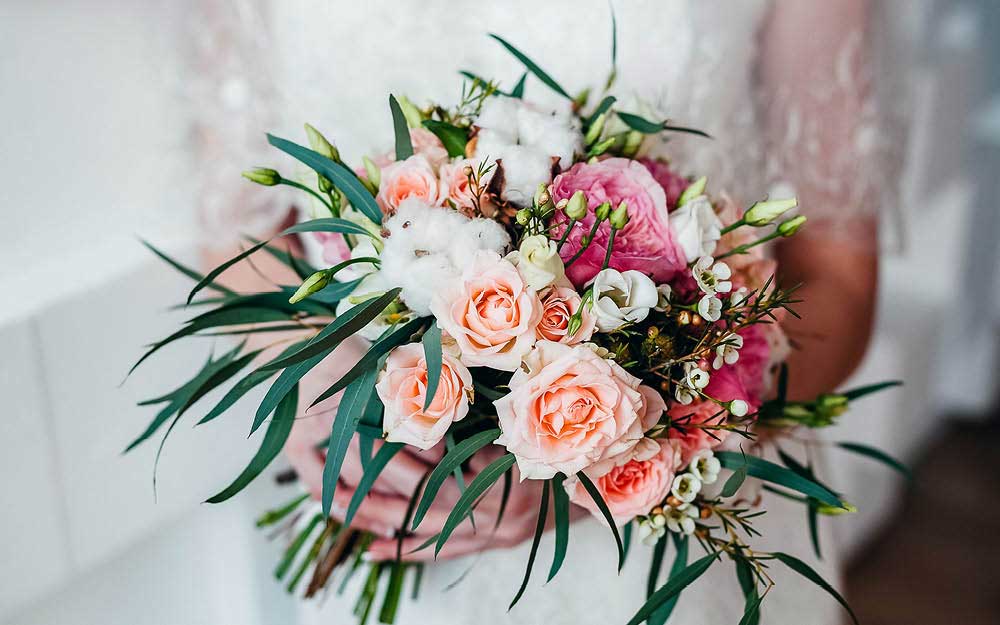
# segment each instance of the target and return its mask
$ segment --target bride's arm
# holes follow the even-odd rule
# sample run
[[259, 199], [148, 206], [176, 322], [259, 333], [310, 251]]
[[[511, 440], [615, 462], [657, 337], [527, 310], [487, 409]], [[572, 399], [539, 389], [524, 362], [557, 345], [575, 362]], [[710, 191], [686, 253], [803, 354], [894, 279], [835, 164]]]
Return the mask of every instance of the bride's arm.
[[789, 318], [784, 327], [796, 348], [789, 358], [791, 394], [803, 400], [838, 386], [857, 367], [866, 350], [873, 322], [878, 270], [877, 239], [877, 193], [870, 193], [870, 172], [864, 171], [872, 155], [864, 144], [872, 117], [873, 100], [868, 72], [871, 60], [867, 42], [868, 0], [841, 0], [837, 2], [776, 2], [761, 34], [761, 75], [766, 120], [777, 177], [792, 182], [809, 221], [796, 237], [783, 241], [776, 251], [784, 284], [803, 283], [798, 295], [804, 301], [795, 307], [802, 319]]

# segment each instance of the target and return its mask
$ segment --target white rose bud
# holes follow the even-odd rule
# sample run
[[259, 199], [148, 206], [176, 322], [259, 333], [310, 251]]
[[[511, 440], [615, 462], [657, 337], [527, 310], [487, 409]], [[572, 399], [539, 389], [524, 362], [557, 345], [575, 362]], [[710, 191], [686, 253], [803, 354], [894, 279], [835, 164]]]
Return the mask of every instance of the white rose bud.
[[634, 270], [622, 272], [610, 268], [600, 271], [592, 282], [593, 296], [593, 313], [596, 317], [598, 330], [602, 332], [612, 332], [627, 324], [641, 321], [647, 317], [650, 310], [658, 304], [659, 295], [655, 283], [646, 275]]
[[563, 261], [559, 255], [556, 243], [549, 240], [545, 235], [533, 235], [523, 239], [518, 251], [511, 254], [509, 258], [517, 267], [519, 272], [530, 286], [536, 290], [540, 290], [554, 283], [563, 281], [565, 277], [565, 269]]

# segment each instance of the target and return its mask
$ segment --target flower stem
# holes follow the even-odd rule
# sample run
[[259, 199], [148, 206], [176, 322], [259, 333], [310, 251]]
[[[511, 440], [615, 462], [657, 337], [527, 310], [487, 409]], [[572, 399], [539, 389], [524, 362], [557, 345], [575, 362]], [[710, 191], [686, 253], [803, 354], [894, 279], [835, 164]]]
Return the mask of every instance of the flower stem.
[[605, 255], [602, 266], [602, 270], [607, 269], [611, 258], [615, 237], [617, 232], [616, 228], [612, 227], [611, 230], [607, 246]]
[[557, 251], [561, 249], [567, 239], [570, 232], [578, 220], [571, 218], [570, 219], [564, 232], [560, 238], [557, 244]]
[[602, 222], [596, 219], [586, 239], [586, 243], [580, 247], [580, 249], [566, 262], [565, 267], [571, 266], [583, 253], [589, 247], [592, 242], [601, 223]]
[[777, 230], [758, 240], [748, 244], [738, 246], [723, 254], [716, 257], [716, 261], [738, 254], [743, 254], [748, 252], [752, 248], [781, 236], [781, 235]]
[[741, 217], [741, 219], [721, 229], [720, 234], [724, 235], [730, 232], [743, 225], [745, 225], [745, 221]]
[[311, 188], [289, 179], [281, 178], [279, 184], [293, 187], [307, 192], [317, 199], [333, 214], [333, 207], [328, 201]]

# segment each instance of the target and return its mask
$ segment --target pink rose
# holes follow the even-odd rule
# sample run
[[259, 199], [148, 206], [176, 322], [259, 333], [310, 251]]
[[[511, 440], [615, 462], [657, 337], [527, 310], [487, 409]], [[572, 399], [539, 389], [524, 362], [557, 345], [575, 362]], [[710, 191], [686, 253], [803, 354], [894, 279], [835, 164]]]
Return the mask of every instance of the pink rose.
[[596, 319], [586, 306], [581, 313], [581, 325], [573, 335], [567, 335], [570, 318], [580, 309], [582, 298], [572, 287], [554, 286], [543, 291], [541, 298], [542, 314], [536, 330], [536, 338], [572, 345], [590, 340], [596, 328]]
[[424, 156], [435, 170], [447, 162], [449, 158], [448, 152], [439, 138], [432, 132], [424, 128], [411, 128], [409, 131], [412, 146], [415, 154]]
[[[669, 494], [679, 458], [674, 446], [667, 442], [645, 438], [630, 451], [630, 457], [594, 481], [617, 525], [623, 525], [639, 515], [647, 514], [650, 510], [660, 504]], [[598, 519], [603, 519], [603, 515], [589, 494], [576, 477], [570, 477], [564, 484], [571, 501], [587, 509]]]
[[393, 163], [381, 169], [381, 180], [376, 201], [383, 212], [390, 215], [395, 213], [401, 203], [408, 198], [420, 199], [431, 205], [439, 204], [440, 197], [440, 183], [430, 163], [424, 155], [415, 154], [405, 160]]
[[[593, 209], [607, 200], [616, 208], [623, 199], [627, 203], [630, 220], [624, 229], [617, 233], [609, 266], [620, 271], [634, 269], [650, 275], [658, 282], [665, 282], [686, 268], [684, 252], [673, 239], [669, 228], [666, 196], [663, 190], [650, 173], [640, 162], [622, 158], [611, 158], [595, 163], [578, 163], [568, 171], [556, 177], [549, 190], [555, 202], [569, 198], [576, 190], [582, 190], [587, 196], [590, 212], [574, 227], [560, 253], [566, 261], [580, 249], [583, 235], [589, 232], [594, 220]], [[567, 268], [567, 274], [576, 286], [582, 286], [595, 276], [601, 268], [609, 237], [610, 226], [606, 221], [599, 228], [593, 241], [580, 258]], [[569, 219], [561, 212], [556, 212], [555, 223], [562, 225]], [[561, 234], [561, 228], [557, 228], [556, 236]]]
[[649, 170], [653, 177], [665, 192], [668, 209], [675, 209], [680, 196], [690, 183], [686, 178], [674, 172], [671, 168], [669, 163], [665, 161], [657, 159], [642, 158], [638, 160]]
[[469, 397], [473, 390], [472, 378], [468, 369], [446, 352], [443, 356], [440, 379], [431, 406], [424, 412], [428, 374], [422, 344], [412, 343], [395, 348], [387, 358], [384, 370], [379, 374], [376, 391], [384, 406], [384, 427], [387, 441], [410, 444], [427, 451], [443, 438], [451, 424], [465, 418], [469, 409]]
[[528, 286], [513, 264], [493, 252], [477, 251], [468, 262], [459, 281], [433, 297], [430, 308], [440, 328], [454, 338], [461, 352], [462, 361], [469, 366], [484, 366], [512, 372], [519, 367], [522, 359], [530, 350], [535, 341], [535, 331], [542, 312], [542, 306], [535, 291]]
[[[704, 449], [713, 449], [722, 443], [730, 433], [724, 430], [708, 429], [691, 426], [701, 424], [717, 425], [726, 421], [728, 414], [720, 405], [708, 400], [700, 400], [688, 405], [672, 404], [667, 411], [671, 419], [677, 425], [669, 431], [669, 440], [678, 442], [681, 455], [681, 462], [679, 466], [686, 466], [696, 453]], [[724, 403], [737, 399], [745, 401], [750, 405], [751, 411], [756, 410], [761, 402], [748, 394], [732, 365], [726, 365], [720, 369], [712, 372], [708, 386], [704, 390], [705, 394]]]
[[607, 458], [613, 457], [632, 449], [643, 437], [641, 418], [644, 406], [638, 380], [613, 361], [599, 357], [588, 345], [569, 346], [544, 340], [537, 342], [534, 349], [524, 360], [524, 366], [515, 372], [509, 384], [510, 393], [494, 402], [502, 432], [496, 443], [504, 446], [515, 456], [523, 479], [548, 479], [559, 473], [571, 475]]
[[[453, 162], [442, 165], [439, 171], [442, 201], [450, 200], [458, 209], [471, 209], [474, 205], [474, 194], [469, 182], [468, 168], [477, 169], [479, 165], [478, 161], [474, 159], [460, 159]], [[492, 169], [484, 178], [479, 181], [481, 187], [485, 188], [492, 175]]]

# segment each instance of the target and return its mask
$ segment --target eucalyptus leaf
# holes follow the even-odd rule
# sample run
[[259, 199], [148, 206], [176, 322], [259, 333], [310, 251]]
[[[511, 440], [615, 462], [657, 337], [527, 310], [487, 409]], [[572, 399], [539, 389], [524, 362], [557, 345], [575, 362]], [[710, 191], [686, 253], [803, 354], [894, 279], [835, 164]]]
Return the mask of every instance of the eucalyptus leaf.
[[755, 576], [748, 561], [743, 558], [736, 558], [735, 563], [738, 581], [745, 598], [744, 614], [740, 621], [740, 625], [756, 625], [759, 621], [759, 609], [763, 596], [758, 593]]
[[454, 530], [469, 513], [478, 499], [514, 464], [515, 460], [513, 454], [508, 453], [494, 461], [480, 472], [472, 481], [457, 502], [446, 520], [436, 540], [435, 553], [435, 558]]
[[[690, 540], [687, 536], [683, 536], [673, 533], [672, 536], [676, 552], [675, 557], [668, 575], [668, 582], [672, 580], [683, 572], [687, 566]], [[680, 591], [678, 593], [665, 600], [650, 616], [647, 621], [647, 625], [664, 625], [671, 615], [679, 599]]]
[[519, 79], [510, 93], [510, 97], [518, 99], [522, 99], [524, 94], [525, 84], [527, 75], [527, 71], [521, 75]]
[[431, 506], [439, 490], [450, 475], [479, 450], [495, 441], [502, 432], [498, 429], [491, 429], [471, 436], [460, 442], [444, 456], [431, 473], [427, 480], [422, 498], [416, 509], [413, 519], [411, 530], [415, 531]]
[[529, 58], [512, 45], [502, 38], [495, 34], [488, 35], [497, 41], [525, 66], [528, 71], [535, 75], [538, 79], [549, 87], [558, 94], [569, 100], [574, 99], [561, 86]]
[[350, 440], [354, 434], [367, 404], [375, 393], [374, 386], [377, 371], [373, 368], [347, 386], [340, 404], [331, 431], [323, 473], [322, 500], [323, 514], [329, 516], [340, 473]]
[[545, 525], [548, 513], [551, 482], [550, 480], [544, 480], [543, 482], [541, 498], [534, 536], [530, 547], [529, 556], [524, 575], [520, 586], [516, 594], [508, 607], [508, 611], [513, 608], [522, 596], [528, 584], [536, 557], [541, 537], [545, 530]]
[[[160, 250], [144, 239], [140, 239], [140, 242], [148, 249], [179, 272], [197, 282], [204, 280], [204, 275], [180, 263]], [[210, 281], [206, 286], [211, 289], [228, 296], [236, 295], [236, 292], [216, 283]]]
[[817, 499], [826, 504], [838, 507], [844, 507], [842, 502], [837, 495], [821, 485], [777, 464], [752, 456], [746, 456], [737, 452], [721, 451], [714, 454], [724, 468], [735, 470], [745, 467], [749, 475], [762, 480], [778, 484]]
[[564, 487], [565, 476], [559, 473], [552, 481], [554, 500], [555, 533], [554, 542], [554, 554], [547, 581], [551, 581], [559, 571], [565, 559], [568, 544], [570, 520], [569, 516], [570, 506], [569, 496]]
[[854, 388], [847, 391], [840, 393], [850, 401], [858, 399], [864, 396], [890, 388], [903, 385], [903, 381], [893, 380]]
[[320, 174], [326, 177], [346, 195], [351, 205], [377, 225], [382, 223], [381, 212], [372, 195], [364, 186], [353, 172], [343, 165], [328, 158], [319, 153], [287, 140], [268, 134], [269, 143], [290, 155]]
[[412, 144], [406, 119], [400, 106], [394, 95], [389, 94], [389, 103], [392, 116], [395, 138], [395, 149], [396, 161], [404, 161], [415, 153]]
[[[250, 432], [251, 436], [261, 426], [269, 415], [308, 372], [317, 365], [331, 353], [333, 348], [329, 348], [325, 351], [319, 353], [308, 360], [294, 364], [283, 371], [269, 388], [256, 411]], [[262, 368], [257, 371], [267, 372], [270, 368]]]
[[376, 480], [388, 463], [403, 447], [403, 443], [384, 443], [366, 467], [364, 473], [358, 483], [348, 507], [343, 522], [343, 526], [349, 526], [362, 502], [369, 492]]
[[298, 405], [298, 392], [296, 386], [280, 403], [265, 433], [258, 451], [244, 470], [230, 485], [206, 501], [208, 503], [220, 503], [227, 500], [239, 492], [260, 475], [281, 451], [290, 433], [293, 426]]
[[671, 125], [667, 122], [652, 122], [638, 115], [622, 112], [617, 112], [618, 117], [630, 128], [644, 134], [656, 134], [663, 131], [669, 131], [693, 134], [706, 138], [711, 138], [711, 136], [703, 131], [691, 128]]
[[864, 444], [852, 442], [838, 442], [837, 446], [841, 448], [872, 459], [882, 463], [897, 471], [908, 479], [912, 479], [912, 475], [908, 467], [898, 460], [878, 449]]
[[575, 475], [584, 487], [603, 515], [614, 536], [618, 550], [618, 569], [620, 572], [624, 565], [625, 555], [624, 546], [613, 517], [601, 493], [585, 473], [580, 472]]
[[191, 395], [180, 409], [177, 415], [182, 415], [194, 404], [200, 399], [213, 390], [227, 381], [238, 373], [257, 357], [264, 350], [256, 350], [246, 354], [222, 367], [206, 379]]
[[658, 607], [671, 598], [676, 596], [685, 588], [703, 575], [719, 556], [713, 553], [705, 556], [686, 567], [675, 575], [671, 575], [670, 579], [654, 593], [632, 618], [628, 621], [628, 625], [639, 625], [654, 613]]
[[747, 468], [744, 466], [735, 470], [725, 483], [719, 496], [726, 498], [734, 496], [739, 489], [741, 487], [747, 476]]
[[468, 130], [439, 120], [423, 120], [422, 125], [437, 136], [441, 141], [450, 157], [463, 157], [468, 139]]
[[425, 400], [423, 409], [426, 413], [432, 404], [439, 385], [443, 364], [443, 353], [441, 341], [441, 329], [433, 322], [422, 337], [422, 341], [424, 356], [427, 372], [427, 380], [425, 392]]
[[855, 625], [858, 625], [858, 620], [855, 614], [845, 599], [827, 582], [814, 570], [806, 563], [788, 554], [774, 551], [771, 555], [791, 569], [820, 587], [838, 601], [850, 615]]

